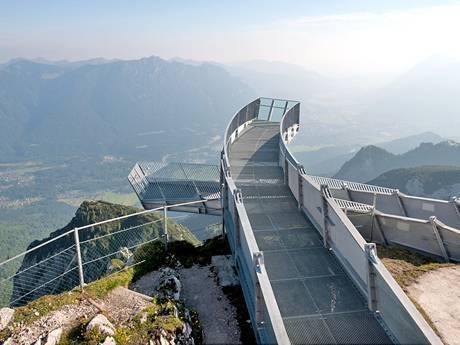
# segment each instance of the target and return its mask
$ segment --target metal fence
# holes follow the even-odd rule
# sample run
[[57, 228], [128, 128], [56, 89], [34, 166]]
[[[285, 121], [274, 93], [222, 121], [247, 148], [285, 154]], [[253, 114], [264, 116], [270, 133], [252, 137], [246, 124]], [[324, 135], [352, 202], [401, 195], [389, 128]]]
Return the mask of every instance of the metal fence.
[[54, 294], [69, 291], [79, 285], [82, 289], [85, 284], [98, 279], [110, 272], [114, 272], [132, 264], [134, 259], [133, 255], [137, 248], [146, 244], [156, 241], [162, 241], [166, 243], [173, 240], [185, 240], [198, 244], [198, 237], [205, 237], [201, 229], [189, 229], [177, 223], [186, 216], [180, 215], [168, 216], [168, 209], [181, 205], [173, 205], [121, 216], [79, 227], [64, 229], [61, 234], [56, 234], [50, 239], [37, 244], [28, 250], [0, 263], [0, 306], [18, 306], [23, 305], [44, 295]]
[[434, 216], [446, 225], [450, 227], [460, 229], [460, 200], [453, 198], [449, 201], [429, 198], [410, 196], [400, 192], [396, 189], [382, 187], [316, 176], [310, 176], [319, 185], [326, 184], [335, 198], [352, 201], [373, 206], [381, 212], [398, 216], [426, 220]]
[[[391, 335], [400, 343], [429, 344], [442, 344], [441, 341], [396, 282], [377, 256], [375, 244], [367, 243], [350, 220], [344, 213], [334, 197], [341, 197], [343, 193], [339, 196], [330, 192], [329, 185], [347, 193], [347, 187], [343, 188], [343, 181], [313, 177], [306, 174], [303, 168], [295, 159], [290, 152], [287, 146], [292, 128], [299, 126], [294, 122], [298, 116], [287, 113], [281, 122], [280, 127], [281, 136], [280, 143], [280, 165], [283, 169], [287, 184], [298, 202], [300, 208], [315, 225], [323, 239], [324, 245], [332, 250], [356, 285], [368, 300], [368, 307], [385, 326]], [[393, 196], [392, 190], [370, 188], [366, 185], [356, 183], [355, 188], [361, 192], [370, 194], [378, 192], [382, 195]], [[349, 202], [356, 199], [344, 197]], [[365, 207], [361, 207], [361, 212], [365, 211]]]
[[413, 249], [431, 256], [435, 256], [446, 261], [455, 261], [460, 262], [460, 230], [448, 226], [433, 216], [426, 220], [384, 213], [374, 207], [367, 205], [340, 199], [334, 199], [345, 212], [364, 238], [369, 241], [385, 245], [397, 245], [407, 247]]

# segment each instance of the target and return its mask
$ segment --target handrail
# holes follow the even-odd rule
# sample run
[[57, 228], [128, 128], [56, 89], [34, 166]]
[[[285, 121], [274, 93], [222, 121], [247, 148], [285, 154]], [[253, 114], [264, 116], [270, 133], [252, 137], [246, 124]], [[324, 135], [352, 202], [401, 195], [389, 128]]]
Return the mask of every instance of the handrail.
[[[302, 167], [292, 154], [287, 146], [288, 141], [296, 134], [300, 122], [298, 115], [294, 112], [287, 112], [283, 117], [280, 124], [280, 164], [283, 168], [285, 176], [289, 176], [289, 161], [293, 165], [299, 177], [299, 184], [293, 187], [288, 183], [289, 187], [293, 193], [298, 193], [299, 205], [319, 228], [323, 230], [324, 243], [328, 247], [329, 226], [333, 228], [334, 233], [339, 236], [347, 234], [359, 245], [359, 251], [356, 255], [351, 252], [349, 245], [333, 241], [331, 246], [346, 270], [355, 270], [357, 274], [351, 274], [351, 278], [359, 285], [359, 279], [364, 283], [362, 288], [367, 288], [366, 297], [367, 295], [370, 310], [375, 310], [376, 303], [383, 303], [376, 299], [375, 292], [388, 293], [386, 302], [391, 301], [395, 308], [403, 308], [402, 315], [407, 315], [407, 319], [415, 326], [417, 331], [410, 335], [407, 329], [401, 328], [397, 321], [391, 319], [395, 309], [391, 312], [380, 313], [384, 323], [391, 322], [390, 332], [399, 337], [406, 342], [406, 338], [413, 342], [415, 338], [417, 343], [442, 344], [439, 338], [396, 283], [380, 260], [373, 261], [371, 250], [372, 244], [368, 244], [342, 210], [339, 204], [328, 191], [327, 182], [332, 182], [335, 188], [347, 188], [343, 181], [306, 175]], [[304, 183], [310, 184], [315, 190], [316, 195], [323, 200], [321, 205], [304, 205], [303, 187]], [[380, 192], [384, 194], [394, 194], [393, 190], [375, 186], [351, 183], [353, 187], [373, 193]], [[319, 212], [324, 219], [324, 224], [318, 224], [304, 207], [308, 207], [315, 212]], [[380, 277], [383, 281], [378, 286], [375, 280]], [[335, 213], [338, 218], [331, 222], [331, 218]], [[293, 188], [298, 188], [297, 192]], [[335, 228], [340, 225], [340, 229]], [[347, 253], [352, 254], [347, 257]], [[317, 188], [322, 186], [326, 188]]]
[[[240, 127], [257, 118], [257, 111], [252, 114], [246, 114], [245, 121], [241, 122], [240, 115], [244, 110], [248, 111], [249, 106], [260, 105], [260, 97], [239, 110], [233, 117], [227, 126], [224, 137], [223, 153], [221, 158], [222, 162], [221, 166], [223, 170], [223, 176], [228, 187], [230, 196], [235, 196], [234, 200], [237, 212], [241, 222], [242, 228], [242, 233], [246, 240], [250, 251], [253, 256], [256, 254], [263, 255], [259, 250], [246, 210], [243, 206], [241, 201], [236, 200], [237, 187], [230, 173], [229, 148], [230, 142], [233, 135], [237, 136]], [[259, 270], [254, 273], [258, 280], [262, 294], [269, 300], [265, 304], [276, 341], [279, 344], [291, 344], [286, 330], [269, 280], [263, 264], [259, 268]], [[251, 270], [256, 267], [255, 263], [251, 261]], [[230, 133], [231, 127], [234, 127], [232, 132]]]

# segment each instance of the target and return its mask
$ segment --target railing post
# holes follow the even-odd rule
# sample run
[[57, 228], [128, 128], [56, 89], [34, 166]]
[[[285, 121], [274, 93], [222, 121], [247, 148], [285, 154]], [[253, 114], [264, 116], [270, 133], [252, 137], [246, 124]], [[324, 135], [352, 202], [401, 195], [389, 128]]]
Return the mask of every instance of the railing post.
[[284, 181], [285, 185], [289, 185], [288, 167], [288, 162], [287, 157], [285, 154], [284, 161]]
[[253, 253], [253, 262], [254, 268], [253, 266], [254, 292], [255, 290], [254, 298], [255, 314], [256, 318], [256, 322], [258, 326], [264, 324], [264, 314], [263, 297], [261, 291], [260, 284], [257, 278], [257, 273], [260, 273], [262, 271], [261, 267], [264, 263], [264, 258], [262, 252]]
[[446, 262], [449, 262], [449, 256], [445, 247], [443, 240], [439, 231], [436, 223], [437, 219], [435, 216], [431, 216], [429, 219], [430, 222], [432, 226], [433, 232], [434, 233], [439, 246], [441, 251], [442, 255]]
[[377, 226], [376, 227], [382, 239], [382, 243], [384, 246], [388, 246], [388, 242], [378, 215], [376, 215], [376, 211], [375, 207], [373, 207], [371, 217], [372, 215], [371, 234], [370, 241], [373, 241], [373, 237], [374, 221]]
[[167, 248], [169, 240], [168, 228], [167, 221], [167, 206], [164, 206], [163, 212], [164, 220], [164, 231], [165, 243], [165, 247]]
[[242, 246], [241, 245], [241, 230], [240, 219], [237, 207], [237, 203], [241, 203], [242, 201], [242, 197], [241, 190], [239, 189], [235, 189], [234, 196], [235, 196], [234, 203], [235, 226], [235, 234], [236, 240], [235, 242], [238, 247]]
[[343, 190], [345, 190], [347, 194], [348, 199], [351, 201], [353, 201], [353, 200], [351, 196], [350, 190], [347, 183], [342, 181], [341, 185]]
[[397, 200], [400, 207], [402, 211], [403, 215], [403, 216], [407, 217], [408, 216], [407, 211], [403, 202], [400, 191], [397, 188], [394, 192], [394, 195], [396, 195]]
[[76, 249], [77, 261], [79, 275], [80, 287], [83, 291], [84, 285], [85, 287], [84, 276], [83, 267], [82, 262], [80, 246], [79, 235], [79, 230], [76, 226], [76, 228], [74, 228], [74, 237]]
[[302, 210], [303, 206], [303, 177], [305, 174], [305, 170], [303, 166], [304, 165], [298, 164], [297, 168], [298, 174], [298, 209], [301, 210]]
[[453, 197], [452, 199], [452, 203], [455, 211], [458, 217], [459, 222], [460, 224], [460, 201], [457, 197]]
[[365, 243], [365, 250], [367, 262], [367, 289], [368, 309], [373, 312], [377, 311], [378, 305], [376, 289], [375, 277], [376, 273], [375, 272], [374, 265], [377, 261], [376, 247], [375, 243]]
[[323, 244], [325, 248], [329, 248], [329, 211], [328, 198], [331, 197], [330, 192], [327, 186], [323, 184], [320, 186], [321, 190], [322, 201], [323, 217], [324, 221], [323, 226]]

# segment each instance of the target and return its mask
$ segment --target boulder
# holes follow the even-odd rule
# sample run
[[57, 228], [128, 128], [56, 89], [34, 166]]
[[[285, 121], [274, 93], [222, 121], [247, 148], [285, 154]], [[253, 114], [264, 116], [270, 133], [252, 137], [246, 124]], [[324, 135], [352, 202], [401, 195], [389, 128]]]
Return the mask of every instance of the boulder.
[[47, 339], [45, 345], [58, 345], [61, 338], [63, 330], [62, 328], [57, 328], [49, 333], [47, 337]]
[[98, 314], [90, 321], [86, 328], [87, 332], [93, 329], [93, 328], [97, 328], [101, 334], [109, 336], [114, 336], [115, 332], [115, 328], [109, 320], [102, 314]]
[[170, 268], [165, 268], [161, 270], [160, 274], [158, 290], [160, 297], [166, 298], [170, 298], [175, 300], [179, 300], [182, 286], [179, 280], [179, 276], [178, 272]]
[[101, 345], [116, 345], [115, 339], [113, 337], [109, 336], [107, 337], [106, 337], [104, 341]]
[[117, 254], [117, 258], [121, 260], [127, 265], [131, 265], [133, 262], [133, 253], [126, 247], [122, 247]]
[[13, 309], [5, 307], [0, 309], [0, 331], [1, 331], [6, 328], [12, 319], [14, 314], [14, 309]]

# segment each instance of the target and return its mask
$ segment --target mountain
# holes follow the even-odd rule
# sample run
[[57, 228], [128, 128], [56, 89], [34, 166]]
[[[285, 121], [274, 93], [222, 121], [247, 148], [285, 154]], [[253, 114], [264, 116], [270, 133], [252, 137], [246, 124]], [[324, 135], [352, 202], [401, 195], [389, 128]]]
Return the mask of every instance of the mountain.
[[[34, 241], [29, 245], [29, 249], [42, 245], [39, 249], [32, 251], [25, 255], [18, 272], [26, 270], [28, 274], [20, 274], [13, 279], [12, 301], [27, 293], [27, 300], [36, 298], [51, 291], [56, 292], [62, 291], [78, 281], [78, 273], [76, 269], [71, 270], [76, 264], [75, 242], [73, 233], [62, 237], [48, 244], [46, 242], [63, 234], [75, 228], [140, 211], [139, 209], [100, 201], [93, 202], [83, 202], [70, 222], [64, 227], [50, 234], [48, 238], [38, 241]], [[162, 215], [157, 213], [147, 213], [79, 231], [82, 261], [85, 265], [85, 281], [91, 281], [100, 277], [106, 273], [108, 266], [121, 247], [132, 248], [140, 244], [160, 237], [162, 233]], [[169, 219], [168, 224], [168, 233], [171, 238], [185, 240], [193, 244], [199, 243], [195, 236], [185, 227]], [[20, 304], [25, 301], [19, 300], [13, 304]], [[45, 283], [52, 281], [52, 288]], [[36, 264], [46, 259], [43, 264]]]
[[362, 147], [351, 159], [345, 163], [343, 165], [335, 176], [333, 177], [341, 179], [362, 182], [367, 181], [375, 176], [377, 176], [383, 171], [391, 169], [396, 162], [397, 156], [385, 150], [373, 145]]
[[[337, 173], [343, 164], [352, 158], [361, 147], [357, 145], [342, 145], [340, 146], [329, 146], [321, 148], [317, 150], [313, 150], [302, 152], [296, 152], [296, 158], [304, 164], [308, 171], [312, 174], [331, 176]], [[447, 140], [432, 132], [423, 132], [418, 134], [383, 142], [379, 142], [373, 145], [394, 154], [401, 154], [417, 147], [422, 143], [430, 142], [435, 144]]]
[[380, 143], [375, 144], [375, 145], [388, 151], [394, 154], [402, 154], [417, 147], [422, 143], [431, 143], [436, 144], [447, 140], [439, 135], [435, 133], [429, 131], [421, 133]]
[[373, 180], [369, 181], [369, 184], [399, 189], [401, 192], [417, 196], [438, 198], [447, 200], [452, 197], [460, 195], [460, 167], [448, 166], [422, 166], [413, 168], [404, 168], [391, 170], [382, 174]]
[[216, 135], [221, 135], [230, 115], [240, 106], [256, 96], [251, 89], [220, 66], [209, 64], [192, 65], [173, 61], [167, 61], [157, 57], [150, 57], [137, 60], [113, 60], [106, 61], [94, 60], [78, 63], [44, 63], [20, 59], [0, 66], [0, 161], [44, 158], [86, 154], [118, 154], [158, 159], [169, 153], [212, 144]]
[[413, 167], [425, 165], [443, 165], [460, 166], [460, 144], [453, 141], [444, 141], [436, 144], [430, 143], [421, 143], [418, 147], [403, 154], [397, 155], [375, 146], [368, 146], [364, 147], [357, 152], [354, 157], [345, 163], [334, 177], [341, 179], [363, 182], [371, 180], [383, 173], [392, 169]]
[[460, 82], [460, 60], [435, 56], [416, 65], [393, 82], [375, 92], [374, 96], [367, 100], [365, 109], [360, 115], [360, 122], [367, 127], [372, 126], [385, 132], [394, 133], [411, 133], [429, 130], [450, 137], [456, 136], [460, 127], [460, 97], [458, 97], [458, 86]]

